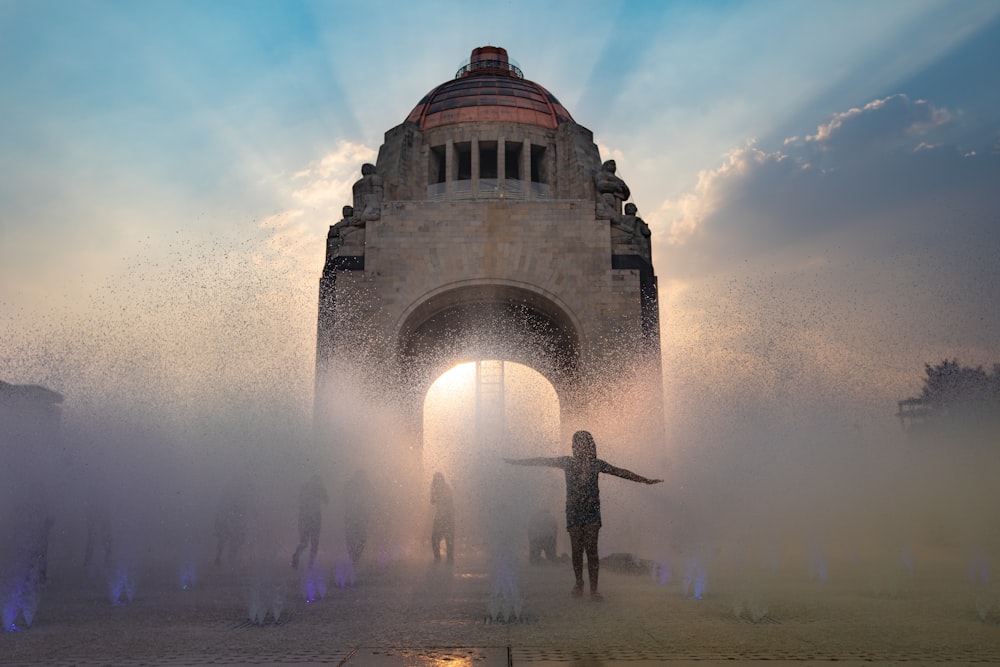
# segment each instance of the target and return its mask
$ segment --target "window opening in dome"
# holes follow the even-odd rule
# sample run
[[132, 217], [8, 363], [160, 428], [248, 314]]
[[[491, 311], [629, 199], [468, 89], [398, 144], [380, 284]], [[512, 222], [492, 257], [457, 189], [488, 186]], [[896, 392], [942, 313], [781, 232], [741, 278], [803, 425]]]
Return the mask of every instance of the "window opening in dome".
[[498, 168], [497, 164], [498, 154], [496, 142], [479, 142], [479, 158], [480, 162], [479, 167], [480, 171], [479, 174], [481, 179], [498, 179]]
[[530, 181], [537, 183], [548, 183], [546, 164], [545, 165], [546, 151], [545, 146], [531, 145], [531, 149]]
[[446, 146], [436, 146], [431, 148], [429, 156], [429, 164], [428, 181], [431, 183], [445, 183], [446, 179]]
[[472, 176], [472, 148], [471, 143], [458, 143], [454, 144], [454, 148], [457, 160], [457, 171], [456, 180], [471, 180]]
[[520, 180], [522, 144], [518, 143], [505, 143], [505, 179], [512, 180]]

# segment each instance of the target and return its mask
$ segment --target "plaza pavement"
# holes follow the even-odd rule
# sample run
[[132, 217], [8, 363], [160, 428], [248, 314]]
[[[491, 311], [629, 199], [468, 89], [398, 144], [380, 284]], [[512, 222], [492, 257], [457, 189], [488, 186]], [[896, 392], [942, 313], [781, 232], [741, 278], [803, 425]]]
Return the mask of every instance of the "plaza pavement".
[[[111, 605], [105, 579], [53, 575], [30, 627], [0, 634], [0, 665], [38, 666], [314, 665], [429, 666], [575, 665], [588, 667], [781, 663], [790, 665], [849, 664], [1000, 664], [1000, 599], [995, 588], [970, 583], [957, 560], [907, 573], [831, 563], [827, 581], [810, 580], [805, 567], [748, 574], [709, 568], [702, 599], [694, 599], [692, 585], [678, 569], [665, 585], [649, 575], [633, 576], [602, 570], [603, 602], [571, 598], [572, 575], [568, 564], [518, 565], [508, 575], [507, 602], [494, 592], [497, 580], [487, 562], [460, 560], [452, 567], [424, 562], [402, 562], [361, 572], [352, 586], [337, 587], [335, 566], [318, 568], [321, 577], [312, 579], [315, 602], [306, 602], [309, 579], [284, 563], [245, 569], [203, 567], [187, 590], [167, 571], [138, 575], [132, 602]], [[277, 623], [270, 608], [262, 625], [247, 621], [253, 598], [262, 610], [281, 600]], [[520, 604], [518, 619], [491, 618], [515, 603]], [[316, 583], [328, 583], [323, 596]]]

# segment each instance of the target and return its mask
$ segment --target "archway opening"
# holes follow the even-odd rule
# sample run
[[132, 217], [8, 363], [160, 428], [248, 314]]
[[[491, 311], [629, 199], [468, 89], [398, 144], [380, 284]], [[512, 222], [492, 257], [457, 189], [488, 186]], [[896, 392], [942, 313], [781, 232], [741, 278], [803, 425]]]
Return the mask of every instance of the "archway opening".
[[487, 359], [502, 359], [531, 367], [545, 377], [562, 397], [577, 379], [582, 348], [578, 327], [565, 309], [545, 296], [516, 286], [492, 284], [478, 284], [449, 289], [429, 297], [413, 308], [400, 324], [397, 356], [403, 375], [411, 386], [425, 387], [456, 363]]
[[530, 516], [542, 513], [554, 520], [561, 513], [562, 492], [559, 486], [521, 475], [521, 471], [504, 463], [503, 458], [552, 456], [557, 449], [560, 432], [560, 405], [555, 387], [537, 370], [513, 361], [489, 359], [456, 364], [437, 378], [426, 392], [423, 407], [422, 475], [424, 488], [430, 488], [433, 475], [440, 471], [453, 491], [457, 551], [466, 555], [489, 553], [495, 558], [508, 559], [524, 545], [525, 523]]
[[427, 476], [438, 470], [448, 476], [468, 477], [502, 463], [502, 457], [550, 455], [557, 448], [560, 435], [560, 404], [555, 388], [544, 376], [530, 367], [516, 362], [499, 360], [483, 360], [456, 364], [437, 378], [426, 392], [423, 407], [423, 467]]

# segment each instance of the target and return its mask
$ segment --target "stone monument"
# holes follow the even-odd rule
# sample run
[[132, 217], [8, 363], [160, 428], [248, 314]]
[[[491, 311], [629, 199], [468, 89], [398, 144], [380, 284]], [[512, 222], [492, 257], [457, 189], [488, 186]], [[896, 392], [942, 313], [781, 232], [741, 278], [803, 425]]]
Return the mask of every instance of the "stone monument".
[[474, 48], [469, 63], [422, 98], [401, 124], [387, 131], [375, 165], [365, 164], [353, 189], [353, 206], [345, 206], [342, 220], [331, 226], [320, 287], [316, 373], [316, 418], [322, 426], [344, 392], [372, 392], [391, 397], [408, 420], [411, 448], [420, 450], [422, 401], [433, 381], [454, 364], [486, 358], [514, 361], [534, 368], [551, 382], [559, 398], [563, 432], [592, 426], [597, 415], [616, 418], [633, 438], [637, 432], [660, 441], [663, 405], [656, 275], [651, 260], [648, 228], [637, 215], [628, 186], [616, 173], [615, 161], [602, 162], [591, 131], [575, 122], [565, 107], [546, 88], [526, 79], [501, 47]]

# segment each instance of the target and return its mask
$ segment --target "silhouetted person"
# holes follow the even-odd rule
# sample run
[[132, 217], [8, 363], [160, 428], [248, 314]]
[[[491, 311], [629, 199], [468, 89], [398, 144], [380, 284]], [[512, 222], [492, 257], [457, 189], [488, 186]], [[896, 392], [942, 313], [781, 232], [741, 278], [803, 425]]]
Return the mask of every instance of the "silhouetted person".
[[312, 475], [300, 490], [299, 517], [299, 544], [292, 557], [292, 567], [297, 569], [301, 552], [309, 545], [310, 549], [309, 568], [313, 566], [318, 550], [321, 521], [321, 506], [329, 502], [329, 499], [325, 485], [319, 475]]
[[452, 490], [446, 481], [442, 473], [436, 472], [433, 477], [431, 488], [431, 503], [436, 507], [431, 536], [432, 548], [435, 562], [440, 562], [441, 558], [440, 549], [441, 540], [445, 541], [447, 563], [451, 565], [454, 561], [454, 547], [455, 525], [454, 500]]
[[55, 521], [44, 498], [36, 497], [29, 500], [19, 502], [15, 505], [0, 505], [0, 589], [0, 597], [6, 594], [7, 585], [14, 585], [14, 579], [22, 579], [17, 585], [22, 583], [32, 590], [47, 583], [48, 551], [50, 534]]
[[533, 564], [540, 564], [543, 560], [553, 561], [557, 559], [556, 549], [557, 533], [557, 522], [554, 516], [547, 510], [538, 510], [531, 518], [528, 525], [529, 547], [529, 562]]
[[86, 515], [87, 536], [85, 546], [84, 565], [85, 569], [90, 565], [95, 547], [99, 543], [103, 552], [103, 564], [106, 571], [110, 571], [112, 562], [112, 532], [110, 512], [106, 498], [94, 491], [87, 500]]
[[234, 563], [238, 553], [247, 540], [248, 530], [248, 495], [246, 491], [241, 490], [234, 481], [225, 492], [215, 519], [215, 534], [217, 538], [217, 548], [214, 562], [217, 567], [222, 564], [223, 551], [227, 552], [227, 557], [230, 563]]
[[348, 482], [345, 489], [345, 528], [348, 553], [352, 565], [356, 566], [360, 560], [366, 546], [367, 528], [370, 517], [370, 508], [372, 493], [372, 485], [365, 471], [360, 468]]
[[46, 515], [39, 528], [34, 542], [31, 546], [29, 554], [29, 569], [34, 572], [36, 580], [39, 584], [44, 584], [48, 583], [47, 574], [49, 541], [50, 533], [55, 521], [53, 517], [47, 514]]
[[573, 436], [572, 447], [574, 456], [544, 457], [521, 459], [503, 459], [509, 464], [556, 467], [564, 470], [566, 483], [566, 507], [567, 529], [570, 535], [573, 568], [576, 581], [571, 593], [576, 597], [582, 596], [584, 587], [583, 573], [583, 554], [586, 552], [591, 596], [595, 600], [602, 599], [598, 590], [599, 563], [598, 550], [598, 537], [601, 521], [598, 477], [601, 472], [629, 480], [647, 484], [660, 483], [661, 479], [650, 479], [624, 469], [616, 467], [596, 457], [596, 443], [588, 431], [578, 431]]

